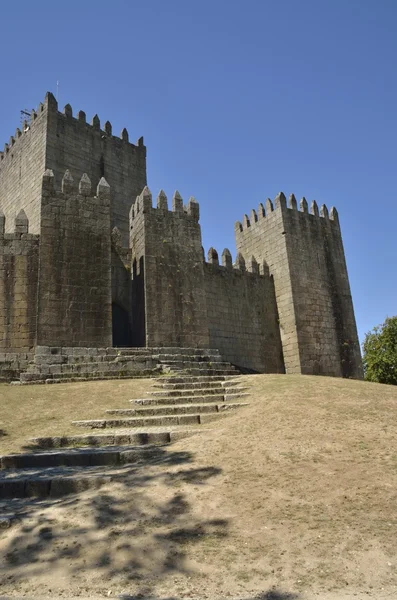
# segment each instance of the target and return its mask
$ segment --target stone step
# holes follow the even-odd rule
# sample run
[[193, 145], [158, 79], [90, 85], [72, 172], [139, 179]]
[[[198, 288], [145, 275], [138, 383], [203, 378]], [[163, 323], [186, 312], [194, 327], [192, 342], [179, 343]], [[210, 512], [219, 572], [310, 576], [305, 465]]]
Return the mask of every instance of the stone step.
[[235, 369], [229, 368], [230, 369], [224, 368], [220, 369], [216, 368], [212, 368], [203, 366], [199, 368], [189, 367], [183, 369], [183, 373], [187, 375], [198, 376], [202, 375], [205, 376], [217, 375], [230, 376], [235, 376], [239, 374]]
[[161, 377], [151, 386], [156, 390], [184, 390], [193, 391], [197, 389], [217, 389], [222, 390], [228, 388], [239, 386], [243, 381], [238, 379], [229, 381], [219, 380], [216, 376], [215, 381], [195, 381], [191, 382], [187, 381], [183, 381], [176, 383], [169, 381], [162, 383], [165, 378]]
[[124, 464], [153, 456], [161, 451], [155, 446], [136, 447], [132, 446], [115, 446], [117, 447], [95, 448], [81, 448], [32, 453], [4, 455], [0, 457], [0, 467], [2, 470], [11, 469], [22, 469], [37, 468], [42, 469], [60, 467], [83, 467]]
[[37, 469], [14, 471], [3, 471], [7, 475], [0, 474], [0, 498], [27, 498], [36, 497], [40, 498], [51, 497], [59, 497], [70, 494], [80, 493], [90, 489], [98, 489], [102, 486], [112, 481], [112, 475], [103, 473], [103, 467], [89, 467], [77, 468], [64, 467], [62, 468], [48, 469], [45, 473], [36, 471]]
[[73, 421], [72, 423], [77, 426], [95, 429], [131, 427], [165, 426], [178, 425], [195, 425], [200, 424], [200, 414], [192, 414], [190, 415], [160, 416], [134, 417], [128, 418], [128, 417], [116, 419], [105, 419], [89, 420]]
[[214, 403], [208, 403], [206, 404], [180, 404], [161, 406], [157, 405], [139, 408], [121, 409], [112, 409], [106, 410], [107, 414], [130, 416], [145, 416], [168, 415], [195, 414], [208, 413], [218, 413], [222, 405]]
[[153, 354], [153, 358], [160, 361], [168, 364], [170, 362], [177, 362], [183, 364], [187, 362], [223, 362], [222, 357], [218, 354], [192, 354], [194, 355], [177, 353], [173, 354]]
[[191, 397], [200, 396], [215, 395], [219, 396], [224, 394], [224, 390], [221, 386], [210, 388], [204, 386], [200, 388], [190, 389], [164, 389], [160, 391], [149, 391], [148, 394], [152, 397], [180, 397], [187, 396]]
[[188, 355], [215, 355], [220, 356], [220, 353], [218, 349], [202, 348], [180, 347], [153, 347], [148, 349], [151, 354], [159, 355], [160, 354], [168, 354], [173, 355], [177, 354]]
[[71, 373], [63, 372], [65, 373], [59, 372], [49, 374], [39, 373], [21, 373], [20, 377], [21, 383], [58, 383], [80, 381], [92, 381], [101, 380], [124, 379], [149, 378], [158, 375], [159, 371], [156, 369], [143, 369], [138, 372], [123, 370], [116, 372], [112, 371]]
[[177, 383], [171, 382], [167, 382], [163, 383], [163, 377], [158, 382], [154, 383], [152, 387], [156, 389], [177, 390], [187, 390], [191, 391], [202, 388], [209, 389], [222, 389], [222, 387], [225, 382], [223, 381], [204, 381], [192, 382], [190, 383], [185, 381]]
[[163, 445], [173, 441], [173, 432], [168, 431], [152, 432], [137, 432], [133, 430], [119, 433], [60, 436], [31, 438], [29, 441], [38, 448], [58, 448], [74, 446], [84, 447], [85, 446], [93, 447], [110, 446], [125, 446], [130, 445], [134, 446], [159, 445]]
[[133, 404], [138, 404], [143, 406], [156, 405], [167, 405], [199, 403], [199, 404], [206, 403], [224, 403], [225, 399], [224, 394], [215, 395], [214, 393], [210, 395], [192, 396], [189, 395], [176, 397], [170, 397], [164, 396], [154, 397], [139, 399], [133, 399], [129, 401]]
[[236, 371], [234, 367], [230, 363], [222, 361], [200, 361], [194, 360], [188, 361], [190, 360], [178, 360], [176, 356], [176, 359], [164, 361], [164, 365], [171, 367], [180, 368], [184, 370], [191, 368], [202, 368], [206, 369], [214, 366], [216, 369], [221, 370], [221, 369]]
[[130, 416], [167, 415], [196, 414], [207, 414], [218, 413], [230, 409], [238, 408], [247, 405], [247, 403], [220, 403], [208, 403], [204, 404], [178, 404], [161, 406], [163, 405], [149, 405], [148, 407], [127, 409], [110, 409], [105, 412], [111, 414]]
[[240, 374], [233, 372], [233, 375], [195, 375], [197, 376], [183, 374], [183, 371], [181, 375], [174, 375], [160, 376], [157, 381], [159, 384], [163, 383], [165, 384], [170, 383], [175, 384], [180, 383], [188, 385], [192, 383], [217, 382], [223, 382], [236, 380], [237, 381], [236, 377], [240, 377]]

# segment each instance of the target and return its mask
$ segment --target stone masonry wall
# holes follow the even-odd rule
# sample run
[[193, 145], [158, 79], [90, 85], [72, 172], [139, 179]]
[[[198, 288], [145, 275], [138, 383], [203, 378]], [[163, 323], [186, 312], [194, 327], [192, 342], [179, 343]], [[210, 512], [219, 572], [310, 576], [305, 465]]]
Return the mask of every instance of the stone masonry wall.
[[39, 238], [37, 235], [28, 233], [28, 220], [24, 212], [20, 211], [14, 222], [14, 233], [4, 233], [5, 227], [5, 220], [4, 215], [0, 214], [0, 349], [7, 350], [8, 355], [13, 352], [29, 351], [35, 344], [36, 336], [36, 312]]
[[210, 343], [210, 348], [218, 348], [224, 359], [240, 367], [264, 373], [277, 373], [284, 372], [284, 368], [273, 280], [267, 273], [259, 275], [259, 265], [254, 261], [249, 262], [247, 272], [243, 258], [238, 256], [236, 266], [233, 268], [230, 252], [226, 249], [222, 255], [223, 266], [219, 265], [218, 254], [211, 248], [208, 257], [209, 263], [204, 264], [204, 274], [207, 303]]
[[111, 297], [110, 199], [110, 188], [103, 178], [99, 183], [95, 198], [91, 192], [91, 183], [87, 175], [83, 175], [77, 190], [70, 172], [66, 172], [62, 181], [62, 192], [55, 191], [53, 173], [47, 170], [43, 178], [41, 231], [40, 240], [39, 281], [38, 298], [38, 323], [37, 344], [41, 346], [102, 347], [112, 346]]
[[301, 369], [298, 340], [296, 328], [295, 313], [293, 302], [293, 294], [284, 232], [283, 217], [281, 210], [274, 210], [272, 201], [266, 200], [266, 213], [262, 204], [259, 205], [258, 212], [252, 211], [250, 220], [246, 215], [242, 223], [236, 222], [235, 233], [237, 250], [245, 256], [254, 256], [259, 264], [268, 263], [269, 273], [273, 275], [280, 323], [280, 332], [282, 343], [285, 366], [287, 373], [300, 373]]
[[85, 112], [80, 111], [74, 119], [71, 105], [66, 105], [63, 113], [59, 112], [55, 98], [50, 95], [45, 161], [46, 167], [54, 172], [56, 184], [59, 185], [66, 170], [69, 170], [76, 181], [80, 180], [83, 173], [87, 174], [95, 188], [101, 178], [104, 177], [112, 189], [111, 226], [117, 226], [121, 233], [124, 246], [128, 246], [129, 212], [131, 204], [142, 191], [146, 184], [146, 148], [143, 143], [143, 138], [139, 139], [136, 145], [130, 143], [127, 129], [122, 130], [121, 137], [112, 136], [112, 125], [107, 121], [102, 129], [97, 114], [92, 120], [91, 124], [87, 124]]
[[362, 378], [361, 359], [339, 225], [336, 211], [332, 208], [330, 220], [326, 207], [322, 207], [321, 217], [315, 202], [309, 215], [306, 199], [301, 200], [301, 211], [298, 211], [295, 197], [291, 195], [288, 209], [284, 194], [278, 194], [275, 211], [269, 199], [266, 204], [266, 213], [260, 204], [258, 213], [252, 211], [250, 220], [246, 215], [243, 224], [236, 224], [236, 247], [243, 252], [251, 252], [259, 260], [265, 259], [269, 265], [270, 272], [274, 274], [277, 301], [285, 361], [287, 372], [296, 372]]
[[145, 334], [147, 346], [209, 347], [206, 299], [204, 284], [203, 259], [199, 218], [199, 208], [194, 199], [190, 199], [188, 205], [184, 209], [182, 199], [177, 192], [173, 198], [173, 210], [169, 212], [166, 195], [161, 191], [157, 199], [157, 208], [152, 208], [152, 196], [146, 187], [132, 209], [130, 224], [130, 245], [132, 252], [132, 260], [136, 261], [137, 269], [136, 275], [142, 277], [142, 264], [144, 271], [145, 308]]
[[4, 147], [4, 151], [0, 153], [0, 209], [4, 212], [6, 219], [6, 232], [12, 232], [15, 215], [23, 209], [28, 217], [31, 233], [39, 233], [40, 221], [40, 210], [42, 175], [45, 170], [46, 147], [48, 104], [48, 96], [45, 103], [40, 105], [37, 111], [33, 111], [29, 123], [25, 122], [21, 128], [17, 128], [15, 133]]

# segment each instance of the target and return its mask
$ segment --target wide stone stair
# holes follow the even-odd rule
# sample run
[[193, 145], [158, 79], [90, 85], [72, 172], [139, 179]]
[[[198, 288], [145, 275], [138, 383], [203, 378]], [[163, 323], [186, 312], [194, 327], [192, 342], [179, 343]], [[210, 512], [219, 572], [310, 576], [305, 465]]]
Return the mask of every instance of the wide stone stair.
[[215, 350], [211, 355], [198, 351], [174, 349], [170, 352], [163, 349], [157, 354], [152, 350], [151, 356], [155, 356], [156, 365], [167, 374], [154, 379], [152, 387], [145, 397], [128, 401], [129, 406], [108, 409], [102, 418], [73, 422], [76, 426], [90, 431], [81, 435], [38, 437], [30, 440], [32, 451], [21, 454], [0, 457], [0, 498], [56, 497], [98, 487], [122, 476], [133, 463], [167, 460], [167, 447], [174, 442], [190, 435], [199, 433], [200, 427], [213, 421], [245, 404], [248, 394], [242, 384], [243, 378], [234, 367], [224, 362]]
[[218, 350], [210, 349], [181, 348], [79, 348], [38, 346], [24, 370], [20, 374], [20, 380], [21, 384], [42, 383], [56, 383], [89, 380], [124, 379], [142, 377], [151, 377], [165, 373], [182, 373], [200, 376], [232, 375], [238, 372], [234, 366], [222, 360]]

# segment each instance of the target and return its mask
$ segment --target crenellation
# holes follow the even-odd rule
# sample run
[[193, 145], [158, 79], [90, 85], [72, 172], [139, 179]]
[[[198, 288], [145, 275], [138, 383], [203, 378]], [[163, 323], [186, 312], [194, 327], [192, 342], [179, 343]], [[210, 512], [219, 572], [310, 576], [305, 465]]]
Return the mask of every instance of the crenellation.
[[184, 208], [183, 205], [183, 200], [179, 192], [176, 190], [174, 193], [172, 201], [172, 208], [173, 212], [178, 212], [182, 213]]
[[105, 133], [109, 136], [112, 136], [112, 126], [110, 122], [111, 121], [106, 121], [105, 126], [104, 124], [104, 129]]
[[288, 203], [288, 207], [293, 210], [297, 210], [297, 201], [295, 196], [292, 192], [292, 194], [290, 194]]
[[300, 199], [300, 211], [304, 213], [308, 213], [308, 205], [307, 201], [305, 197], [302, 197], [301, 201]]
[[310, 207], [310, 213], [313, 215], [318, 217], [319, 215], [319, 211], [317, 203], [315, 200], [313, 200]]
[[230, 252], [229, 249], [225, 248], [222, 253], [222, 266], [223, 266], [228, 269], [233, 269], [232, 256]]
[[157, 209], [163, 211], [168, 211], [168, 200], [166, 195], [164, 191], [160, 190], [159, 194], [158, 194], [156, 202], [157, 202]]
[[320, 210], [320, 216], [323, 218], [328, 219], [329, 217], [329, 215], [327, 207], [325, 204], [322, 204]]
[[99, 131], [100, 129], [100, 120], [98, 115], [96, 114], [92, 117], [91, 126], [95, 129]]
[[73, 116], [73, 112], [72, 108], [70, 104], [66, 104], [64, 108], [63, 113], [67, 118], [72, 118]]

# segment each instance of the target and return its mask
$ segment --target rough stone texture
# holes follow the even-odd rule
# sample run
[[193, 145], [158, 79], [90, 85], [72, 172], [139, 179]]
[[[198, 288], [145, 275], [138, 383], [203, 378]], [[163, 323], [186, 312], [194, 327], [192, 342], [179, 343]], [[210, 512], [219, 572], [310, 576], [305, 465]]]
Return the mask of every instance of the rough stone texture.
[[[315, 214], [299, 211], [295, 207], [287, 208], [285, 197], [281, 194], [276, 199], [276, 207], [272, 211], [272, 204], [268, 200], [266, 214], [260, 209], [257, 221], [246, 219], [243, 225], [237, 223], [235, 228], [237, 249], [247, 255], [254, 255], [259, 262], [265, 260], [274, 277], [285, 365], [288, 373], [318, 374], [362, 378], [361, 357], [339, 224], [336, 211], [332, 213], [335, 218], [330, 220], [326, 211], [319, 217], [314, 205], [312, 209]], [[302, 204], [304, 210], [307, 206], [304, 200]]]
[[44, 346], [112, 346], [111, 309], [111, 260], [110, 237], [110, 196], [104, 183], [98, 187], [97, 196], [83, 196], [77, 193], [70, 175], [66, 173], [63, 182], [64, 193], [52, 190], [51, 173], [44, 177], [41, 220], [38, 306], [37, 344]]
[[[18, 232], [17, 228], [27, 230], [28, 225], [23, 227], [16, 222], [15, 233], [4, 233], [0, 230], [0, 349], [6, 349], [8, 353], [15, 351], [28, 350], [34, 346], [36, 334], [36, 311], [37, 293], [39, 236], [33, 234]], [[12, 369], [11, 363], [8, 367]], [[14, 358], [11, 362], [16, 362]]]
[[245, 368], [267, 373], [284, 372], [280, 335], [278, 323], [273, 280], [268, 276], [244, 271], [234, 268], [230, 269], [216, 264], [205, 264], [204, 272], [207, 300], [210, 346], [219, 349], [224, 359]]
[[136, 201], [130, 220], [130, 243], [134, 265], [134, 273], [144, 279], [145, 305], [145, 337], [147, 346], [177, 346], [208, 347], [209, 341], [202, 247], [201, 242], [201, 230], [198, 221], [198, 204], [190, 202], [186, 211], [168, 211], [165, 196], [159, 196], [157, 209], [152, 207], [150, 192], [146, 189]]
[[31, 233], [39, 233], [41, 186], [42, 175], [46, 168], [46, 147], [48, 104], [47, 98], [45, 104], [40, 106], [35, 118], [17, 130], [12, 143], [6, 145], [3, 152], [0, 151], [0, 205], [6, 217], [6, 232], [14, 231], [14, 218], [20, 210], [24, 209], [29, 220]]

